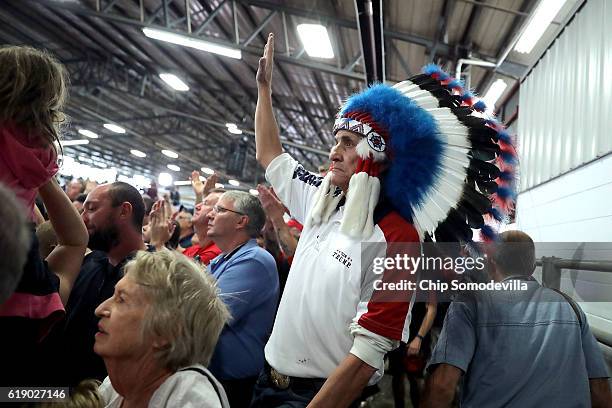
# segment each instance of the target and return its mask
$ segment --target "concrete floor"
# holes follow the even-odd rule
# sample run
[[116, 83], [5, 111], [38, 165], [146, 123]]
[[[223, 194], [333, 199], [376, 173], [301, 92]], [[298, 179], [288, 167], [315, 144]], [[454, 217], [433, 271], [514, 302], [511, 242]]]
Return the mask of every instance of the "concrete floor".
[[[391, 376], [386, 374], [378, 384], [381, 390], [380, 392], [369, 398], [366, 404], [362, 404], [362, 408], [395, 408], [391, 386]], [[409, 395], [409, 384], [407, 380], [404, 381], [405, 389], [405, 408], [413, 408]]]

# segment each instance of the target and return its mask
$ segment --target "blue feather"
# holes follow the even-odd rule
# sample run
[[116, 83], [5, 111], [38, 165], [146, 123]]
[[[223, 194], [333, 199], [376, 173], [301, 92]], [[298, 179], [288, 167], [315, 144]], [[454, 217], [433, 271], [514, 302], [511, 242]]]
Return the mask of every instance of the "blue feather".
[[490, 226], [485, 224], [481, 227], [480, 231], [483, 237], [487, 238], [491, 240], [496, 240], [497, 238], [497, 234], [494, 229]]
[[422, 69], [422, 73], [432, 76], [435, 73], [442, 74], [442, 73], [446, 74], [438, 65], [432, 63], [425, 65]]
[[412, 219], [412, 209], [421, 206], [425, 201], [432, 186], [441, 173], [442, 153], [444, 146], [437, 123], [429, 113], [395, 89], [383, 84], [378, 84], [350, 97], [340, 112], [342, 116], [350, 112], [367, 112], [377, 124], [387, 131], [390, 136], [389, 149], [393, 159], [393, 164], [382, 176], [382, 193], [397, 206], [400, 213], [406, 219]]
[[468, 91], [465, 91], [461, 96], [461, 98], [463, 101], [474, 98], [475, 96], [472, 92]]
[[505, 131], [502, 131], [498, 132], [498, 139], [508, 144], [512, 144], [512, 139], [510, 134], [504, 130]]
[[446, 86], [450, 89], [457, 87], [463, 87], [463, 85], [462, 81], [457, 79], [453, 79], [453, 80], [449, 82]]
[[485, 112], [487, 107], [484, 101], [480, 100], [474, 104], [473, 107], [476, 110], [480, 112]]
[[501, 180], [509, 182], [514, 180], [514, 175], [511, 171], [507, 171], [505, 170], [500, 172], [499, 177]]
[[504, 218], [502, 214], [497, 208], [493, 207], [491, 207], [488, 211], [489, 214], [496, 220], [501, 222], [503, 219]]
[[516, 195], [514, 190], [511, 188], [503, 186], [499, 186], [496, 192], [496, 193], [500, 198], [505, 200], [510, 199], [514, 199]]
[[517, 163], [517, 159], [515, 155], [513, 153], [507, 152], [501, 152], [500, 156], [504, 162], [511, 165], [515, 165]]

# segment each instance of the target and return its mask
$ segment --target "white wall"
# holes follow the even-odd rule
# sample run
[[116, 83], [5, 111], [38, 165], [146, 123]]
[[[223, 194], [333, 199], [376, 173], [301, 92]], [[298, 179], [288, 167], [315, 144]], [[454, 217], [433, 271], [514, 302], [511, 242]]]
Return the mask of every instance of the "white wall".
[[519, 189], [525, 190], [571, 170], [582, 164], [612, 151], [612, 139], [610, 121], [612, 114], [612, 22], [612, 0], [589, 0], [553, 44], [522, 84], [520, 90], [518, 129], [519, 140], [518, 144], [522, 175]]
[[[612, 244], [605, 245], [608, 250], [598, 252], [593, 249], [599, 246], [588, 243], [601, 242], [612, 243], [612, 154], [611, 154], [522, 193], [517, 197], [516, 228], [525, 231], [538, 243], [558, 242], [577, 243], [583, 242], [587, 243], [581, 258], [587, 260], [598, 259], [612, 261], [610, 250]], [[599, 293], [599, 300], [602, 292], [612, 294], [612, 273], [563, 270], [561, 289], [579, 301], [588, 318], [589, 322], [597, 336], [605, 339], [612, 345], [612, 302], [582, 302], [593, 298], [593, 293]], [[554, 256], [572, 259], [577, 245], [569, 244], [563, 251], [556, 250], [554, 254], [539, 250], [537, 256]]]
[[[520, 90], [520, 109], [517, 127], [520, 168], [520, 193], [517, 200], [516, 227], [528, 233], [537, 243], [554, 242], [569, 243], [554, 253], [548, 253], [540, 247], [538, 255], [555, 256], [573, 259], [579, 251], [583, 259], [611, 260], [610, 251], [597, 251], [595, 242], [612, 242], [612, 91], [612, 23], [612, 2], [608, 0], [589, 0], [551, 47], [522, 84]], [[612, 344], [612, 303], [583, 301], [596, 294], [612, 293], [612, 273], [563, 270], [561, 288], [580, 302], [595, 333]], [[586, 242], [579, 250], [576, 242]]]

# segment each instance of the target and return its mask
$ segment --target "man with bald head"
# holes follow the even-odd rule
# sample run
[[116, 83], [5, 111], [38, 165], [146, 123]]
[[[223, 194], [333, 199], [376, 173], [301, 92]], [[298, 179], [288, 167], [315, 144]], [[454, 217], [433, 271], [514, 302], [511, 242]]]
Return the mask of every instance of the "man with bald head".
[[82, 217], [89, 235], [88, 248], [93, 251], [86, 256], [66, 307], [67, 314], [65, 323], [61, 329], [55, 331], [48, 343], [49, 353], [55, 355], [58, 360], [51, 365], [56, 371], [59, 366], [63, 371], [52, 379], [59, 384], [74, 386], [87, 377], [102, 379], [107, 375], [103, 360], [93, 352], [94, 337], [97, 331], [98, 318], [94, 314], [96, 307], [113, 294], [115, 285], [123, 275], [123, 266], [136, 252], [146, 248], [142, 238], [142, 226], [145, 209], [143, 198], [135, 187], [123, 182], [116, 182], [96, 187], [88, 196], [85, 202]]

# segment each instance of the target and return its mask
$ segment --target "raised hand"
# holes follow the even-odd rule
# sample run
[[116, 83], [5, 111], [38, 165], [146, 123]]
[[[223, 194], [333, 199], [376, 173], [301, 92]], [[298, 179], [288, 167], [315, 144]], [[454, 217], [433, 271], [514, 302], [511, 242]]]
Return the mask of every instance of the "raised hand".
[[200, 174], [197, 170], [193, 170], [191, 174], [191, 184], [193, 189], [196, 196], [202, 196], [204, 191], [204, 182], [203, 184], [200, 178]]
[[149, 234], [150, 232], [150, 243], [158, 250], [163, 248], [165, 244], [171, 237], [175, 229], [175, 225], [168, 215], [170, 210], [164, 200], [158, 200], [153, 206], [150, 215]]
[[270, 33], [266, 44], [264, 48], [264, 52], [262, 58], [259, 59], [259, 64], [256, 76], [258, 86], [265, 87], [271, 90], [272, 77], [273, 67], [274, 45], [274, 35]]
[[283, 216], [285, 212], [285, 207], [281, 202], [276, 196], [271, 188], [266, 187], [262, 185], [258, 185], [257, 188], [258, 193], [258, 197], [266, 213], [273, 221], [278, 220], [282, 220]]
[[218, 180], [218, 177], [216, 173], [214, 173], [207, 178], [203, 188], [203, 193], [204, 197], [213, 189], [214, 189], [216, 184]]

